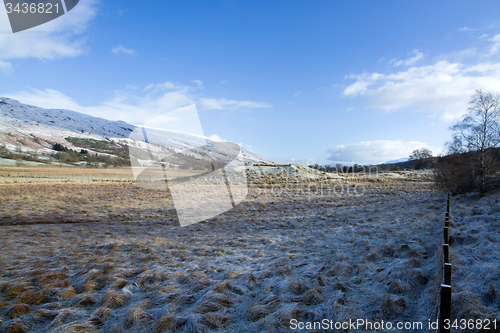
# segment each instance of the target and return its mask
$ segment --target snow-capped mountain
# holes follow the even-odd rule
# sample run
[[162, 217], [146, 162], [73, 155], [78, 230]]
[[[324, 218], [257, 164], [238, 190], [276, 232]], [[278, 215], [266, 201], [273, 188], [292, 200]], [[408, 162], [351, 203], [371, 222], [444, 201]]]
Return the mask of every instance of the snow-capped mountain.
[[[128, 146], [139, 147], [141, 143], [134, 140], [133, 132], [139, 127], [120, 121], [113, 121], [84, 114], [74, 111], [55, 109], [47, 109], [25, 104], [9, 98], [0, 97], [0, 144], [5, 145], [8, 149], [41, 154], [53, 154], [52, 144], [59, 143], [70, 149], [80, 149], [77, 143], [90, 139], [100, 141], [106, 141], [123, 147]], [[172, 131], [152, 131], [148, 129], [151, 134], [161, 138], [160, 143], [155, 149], [162, 150], [167, 154], [174, 153], [191, 148], [196, 151], [197, 147], [204, 146], [211, 142], [207, 137]], [[258, 163], [271, 163], [270, 161], [241, 148], [241, 158], [243, 162], [251, 164]], [[65, 138], [72, 138], [70, 141]]]

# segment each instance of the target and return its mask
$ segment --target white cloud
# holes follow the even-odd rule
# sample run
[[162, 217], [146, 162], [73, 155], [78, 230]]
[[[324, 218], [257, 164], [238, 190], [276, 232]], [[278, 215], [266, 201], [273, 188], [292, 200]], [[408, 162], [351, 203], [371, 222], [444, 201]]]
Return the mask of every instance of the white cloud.
[[[97, 105], [91, 106], [83, 106], [73, 99], [59, 91], [51, 89], [40, 90], [34, 89], [2, 95], [24, 103], [46, 108], [73, 110], [94, 116], [114, 120], [122, 120], [134, 124], [140, 125], [155, 117], [174, 110], [194, 104], [208, 105], [212, 105], [214, 109], [220, 109], [240, 107], [268, 107], [266, 103], [241, 101], [222, 99], [201, 98], [190, 92], [200, 87], [196, 86], [183, 86], [168, 81], [161, 84], [151, 84], [144, 88], [140, 87], [129, 87], [125, 90], [115, 91], [111, 97]], [[213, 101], [218, 104], [209, 104]]]
[[317, 157], [307, 157], [309, 158], [303, 157], [293, 157], [291, 158], [285, 159], [285, 161], [290, 163], [293, 164], [309, 165], [313, 165], [316, 164], [319, 158]]
[[200, 101], [202, 107], [206, 110], [215, 109], [219, 110], [224, 109], [250, 108], [269, 108], [273, 106], [268, 103], [261, 102], [243, 101], [231, 100], [223, 98], [218, 99], [214, 98], [201, 98]]
[[10, 62], [2, 61], [0, 59], [0, 72], [11, 72], [13, 69], [13, 67], [11, 63]]
[[456, 61], [460, 61], [468, 58], [472, 58], [477, 56], [479, 55], [478, 50], [477, 48], [468, 48], [461, 50], [452, 52], [446, 55], [439, 58], [441, 60]]
[[476, 28], [463, 27], [458, 29], [459, 32], [468, 31], [475, 31], [479, 29]]
[[29, 104], [46, 108], [66, 109], [85, 113], [93, 116], [106, 118], [112, 120], [122, 120], [134, 124], [141, 124], [157, 116], [176, 109], [196, 103], [192, 97], [178, 91], [167, 91], [148, 93], [140, 93], [138, 88], [132, 87], [124, 91], [116, 91], [112, 97], [105, 101], [95, 106], [82, 106], [70, 97], [58, 91], [51, 89], [42, 90], [32, 89], [12, 94], [3, 94], [7, 97], [18, 100], [23, 103]]
[[366, 92], [368, 88], [369, 82], [363, 80], [361, 76], [350, 76], [346, 78], [355, 78], [358, 80], [357, 81], [346, 88], [343, 93], [347, 96], [351, 96], [359, 94]]
[[420, 60], [424, 58], [424, 54], [416, 49], [412, 50], [412, 52], [414, 56], [409, 58], [405, 60], [401, 60], [397, 61], [396, 59], [392, 59], [389, 63], [393, 63], [393, 66], [398, 67], [403, 65], [406, 66], [411, 66], [418, 62]]
[[95, 16], [98, 0], [82, 0], [75, 8], [66, 14], [56, 19], [34, 28], [21, 32], [13, 34], [10, 26], [6, 11], [0, 10], [0, 31], [5, 32], [0, 34], [0, 59], [31, 58], [44, 59], [44, 60], [78, 56], [86, 51], [85, 40], [87, 39], [81, 34], [85, 32], [91, 19]]
[[500, 34], [497, 34], [492, 38], [488, 40], [494, 43], [493, 44], [491, 47], [489, 54], [490, 56], [498, 54], [500, 49]]
[[170, 81], [166, 81], [166, 82], [158, 84], [151, 84], [145, 87], [144, 91], [156, 92], [164, 90], [174, 90], [186, 93], [189, 91], [195, 90], [195, 89], [199, 88], [199, 86], [193, 87], [194, 86], [181, 85], [174, 83]]
[[355, 144], [339, 145], [327, 151], [330, 155], [328, 159], [334, 163], [337, 163], [350, 165], [354, 163], [361, 164], [377, 164], [409, 156], [414, 149], [422, 148], [425, 147], [431, 149], [435, 155], [439, 153], [440, 149], [434, 148], [423, 142], [413, 141], [373, 140], [375, 141], [365, 141]]
[[211, 141], [220, 142], [226, 142], [228, 141], [215, 134], [214, 134], [208, 137]]
[[156, 116], [143, 122], [144, 126], [170, 131], [174, 131], [187, 133], [204, 136], [203, 130], [195, 104], [191, 104]]
[[202, 88], [203, 86], [203, 82], [200, 80], [196, 79], [196, 80], [191, 81], [196, 84], [198, 87]]
[[[355, 79], [355, 82], [345, 88], [343, 92], [344, 96], [354, 97], [358, 96], [364, 98], [366, 102], [366, 107], [389, 111], [403, 110], [407, 109], [427, 112], [432, 115], [438, 115], [445, 120], [452, 120], [459, 119], [467, 110], [469, 100], [474, 91], [479, 88], [489, 91], [500, 92], [500, 60], [491, 56], [500, 50], [500, 34], [489, 40], [491, 44], [481, 52], [477, 51], [476, 64], [466, 64], [459, 61], [452, 61], [442, 57], [430, 65], [426, 66], [411, 67], [398, 72], [385, 74], [381, 73], [368, 73], [346, 76], [346, 78]], [[471, 57], [476, 53], [468, 49], [464, 53]], [[453, 52], [449, 57], [456, 58], [457, 53]]]
[[22, 91], [17, 93], [11, 94], [4, 94], [4, 96], [17, 100], [23, 103], [46, 108], [51, 109], [64, 109], [82, 112], [84, 108], [77, 103], [76, 101], [69, 97], [56, 90], [50, 89], [43, 90], [31, 89], [28, 91]]
[[136, 53], [136, 51], [132, 49], [128, 49], [126, 48], [122, 45], [118, 45], [114, 47], [113, 46], [112, 51], [115, 55], [118, 54], [135, 55]]

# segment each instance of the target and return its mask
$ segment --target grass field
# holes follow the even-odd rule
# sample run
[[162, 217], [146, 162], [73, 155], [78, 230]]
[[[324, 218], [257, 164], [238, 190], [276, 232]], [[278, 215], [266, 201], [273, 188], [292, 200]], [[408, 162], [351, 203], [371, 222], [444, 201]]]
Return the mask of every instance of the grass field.
[[[1, 245], [0, 314], [4, 331], [67, 332], [290, 332], [290, 321], [320, 321], [325, 318], [337, 322], [352, 320], [423, 322], [424, 328], [430, 318], [434, 320], [440, 277], [442, 230], [444, 220], [445, 197], [428, 183], [385, 179], [360, 183], [365, 190], [358, 196], [349, 193], [323, 194], [311, 189], [311, 185], [285, 188], [251, 184], [248, 197], [233, 209], [210, 220], [183, 228], [179, 226], [172, 200], [165, 191], [141, 189], [128, 179], [125, 171], [117, 169], [83, 169], [102, 179], [90, 182], [45, 180], [42, 176], [59, 169], [61, 178], [82, 176], [73, 168], [37, 169], [12, 167], [0, 169], [0, 200]], [[500, 274], [496, 274], [498, 231], [486, 233], [479, 228], [492, 218], [498, 220], [500, 212], [487, 208], [499, 198], [497, 194], [480, 201], [461, 200], [456, 203], [452, 250], [456, 286], [454, 316], [497, 316]], [[14, 173], [17, 169], [33, 182], [16, 181]], [[479, 273], [486, 283], [475, 281], [471, 272]], [[475, 250], [480, 243], [484, 250]], [[477, 258], [473, 267], [469, 261]]]

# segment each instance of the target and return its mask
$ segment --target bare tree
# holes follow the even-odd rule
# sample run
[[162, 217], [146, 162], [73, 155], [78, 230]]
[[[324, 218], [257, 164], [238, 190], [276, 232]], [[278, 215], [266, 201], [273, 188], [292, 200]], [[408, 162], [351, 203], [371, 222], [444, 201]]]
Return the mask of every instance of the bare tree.
[[469, 102], [470, 106], [462, 121], [449, 128], [453, 131], [453, 142], [448, 146], [453, 153], [468, 152], [472, 158], [471, 165], [472, 163], [476, 186], [481, 196], [486, 192], [488, 177], [494, 170], [494, 166], [493, 149], [500, 146], [500, 95], [477, 90]]
[[414, 167], [416, 170], [424, 168], [428, 165], [426, 163], [428, 159], [432, 158], [432, 151], [427, 148], [419, 148], [421, 149], [417, 149], [413, 150], [412, 154], [409, 156], [410, 160], [414, 161]]
[[463, 153], [466, 152], [463, 146], [462, 140], [460, 138], [456, 137], [455, 136], [451, 142], [447, 142], [446, 145], [448, 148], [448, 155], [457, 154]]

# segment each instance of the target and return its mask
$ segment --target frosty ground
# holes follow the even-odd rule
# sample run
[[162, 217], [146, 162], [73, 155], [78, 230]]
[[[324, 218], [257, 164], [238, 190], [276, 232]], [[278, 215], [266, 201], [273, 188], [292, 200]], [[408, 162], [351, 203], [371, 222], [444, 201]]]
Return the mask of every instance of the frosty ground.
[[[357, 184], [365, 188], [364, 192], [327, 194], [290, 187], [284, 192], [270, 186], [251, 185], [247, 199], [235, 208], [211, 220], [183, 228], [179, 227], [171, 200], [158, 194], [148, 205], [140, 205], [140, 190], [129, 183], [84, 184], [74, 183], [47, 184], [47, 191], [38, 190], [41, 184], [3, 184], [1, 250], [0, 310], [3, 329], [23, 328], [35, 332], [170, 332], [290, 332], [291, 319], [311, 322], [325, 319], [340, 322], [361, 318], [376, 321], [427, 323], [436, 319], [436, 307], [441, 275], [441, 249], [445, 209], [445, 193], [435, 190], [430, 183], [422, 181], [403, 181], [397, 178]], [[454, 198], [451, 252], [454, 284], [453, 315], [457, 318], [498, 318], [500, 275], [498, 268], [499, 226], [498, 193], [482, 199]], [[89, 213], [82, 213], [76, 201], [83, 193], [89, 198], [81, 202]], [[22, 192], [33, 205], [23, 205]], [[65, 197], [67, 201], [60, 207], [54, 203]], [[97, 206], [101, 213], [93, 214], [92, 206]], [[22, 225], [15, 225], [16, 217], [21, 217]], [[63, 216], [77, 216], [66, 220]], [[57, 218], [51, 222], [51, 213]]]

